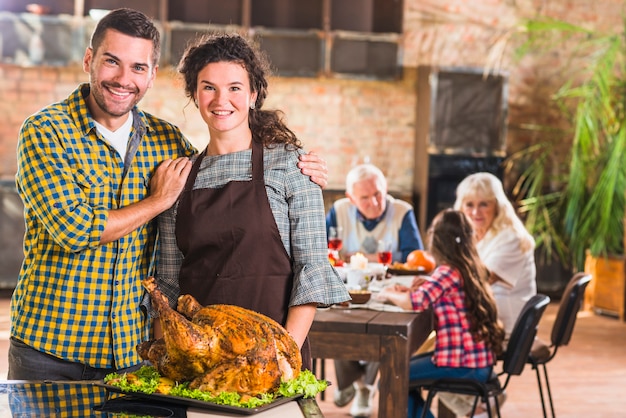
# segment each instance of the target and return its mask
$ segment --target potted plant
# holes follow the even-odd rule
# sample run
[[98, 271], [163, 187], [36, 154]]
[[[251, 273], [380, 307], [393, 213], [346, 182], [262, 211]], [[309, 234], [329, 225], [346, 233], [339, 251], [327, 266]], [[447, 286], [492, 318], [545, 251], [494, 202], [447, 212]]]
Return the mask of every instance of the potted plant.
[[[536, 45], [539, 34], [558, 34], [561, 41], [576, 41], [572, 54], [577, 54], [577, 71], [571, 72], [553, 97], [570, 125], [565, 129], [556, 129], [551, 132], [552, 139], [531, 146], [511, 158], [524, 166], [515, 190], [521, 196], [520, 209], [526, 216], [526, 225], [547, 252], [553, 251], [576, 271], [587, 269], [595, 276], [588, 293], [598, 299], [606, 287], [607, 293], [616, 299], [610, 308], [597, 300], [589, 302], [595, 307], [614, 311], [623, 319], [626, 294], [624, 274], [624, 229], [626, 186], [626, 33], [602, 34], [562, 22], [530, 22], [526, 27], [532, 45]], [[616, 279], [601, 277], [600, 270], [605, 273], [610, 270], [619, 275]], [[565, 153], [554, 150], [563, 143], [570, 144]]]

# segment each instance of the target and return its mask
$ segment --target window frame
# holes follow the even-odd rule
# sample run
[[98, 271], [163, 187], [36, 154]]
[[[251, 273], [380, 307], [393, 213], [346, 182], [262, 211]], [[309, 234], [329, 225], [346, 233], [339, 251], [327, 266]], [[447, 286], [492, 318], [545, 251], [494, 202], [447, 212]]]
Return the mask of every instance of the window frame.
[[[280, 17], [282, 24], [277, 27], [252, 25], [253, 0], [229, 0], [240, 2], [231, 8], [240, 12], [241, 16], [233, 16], [236, 24], [189, 22], [177, 19], [171, 20], [168, 15], [171, 0], [159, 0], [156, 6], [152, 0], [130, 0], [131, 6], [141, 10], [144, 2], [147, 9], [142, 11], [158, 15], [153, 17], [162, 34], [162, 44], [161, 65], [175, 67], [185, 44], [179, 36], [181, 32], [190, 32], [182, 39], [188, 41], [197, 35], [209, 32], [237, 32], [257, 40], [262, 45], [264, 39], [270, 40], [274, 49], [274, 57], [268, 52], [270, 62], [283, 62], [295, 59], [288, 45], [303, 45], [318, 56], [314, 63], [305, 56], [300, 67], [297, 62], [287, 68], [273, 64], [273, 71], [280, 77], [314, 77], [357, 79], [390, 80], [401, 79], [403, 71], [402, 19], [404, 0], [305, 0], [318, 3], [308, 8], [317, 12], [321, 6], [321, 20], [315, 28], [297, 28], [285, 27], [284, 22], [289, 20], [289, 13], [296, 20], [307, 20], [294, 11], [302, 0], [258, 0], [279, 7], [285, 7], [285, 16]], [[6, 12], [0, 11], [0, 23], [7, 24], [29, 20], [41, 20], [42, 24], [68, 26], [73, 33], [72, 52], [58, 59], [51, 57], [43, 65], [61, 66], [80, 61], [89, 37], [87, 33], [96, 23], [90, 16], [88, 6], [104, 4], [104, 0], [73, 0], [73, 14], [67, 15], [63, 9], [61, 14], [40, 16], [28, 13]], [[335, 71], [337, 67], [333, 61], [333, 50], [336, 45], [342, 45], [348, 42], [364, 43], [363, 52], [353, 51], [361, 66], [355, 70]], [[331, 11], [340, 4], [344, 4], [351, 9], [342, 15], [342, 20], [354, 16], [359, 22], [352, 25], [358, 29], [372, 28], [372, 30], [347, 30], [339, 28], [332, 29]], [[382, 46], [379, 52], [385, 49], [388, 43], [391, 51], [395, 47], [395, 64], [376, 66], [376, 45]], [[34, 31], [30, 34], [23, 34], [21, 39], [15, 41], [21, 49], [27, 49], [29, 42], [28, 36], [36, 36]], [[375, 27], [394, 27], [398, 32], [375, 32]], [[358, 2], [371, 6], [360, 13], [353, 6]], [[385, 15], [389, 20], [381, 23], [376, 11], [385, 10]], [[176, 0], [176, 7], [186, 4], [195, 4], [195, 0]], [[12, 62], [16, 58], [3, 55], [0, 59], [4, 62]], [[270, 10], [260, 20], [272, 19], [274, 12]], [[385, 51], [381, 54], [384, 58], [394, 53]], [[55, 4], [54, 0], [43, 0], [43, 3]], [[206, 0], [217, 5], [221, 0]], [[66, 0], [62, 5], [67, 9], [70, 3]], [[307, 51], [299, 51], [301, 59]], [[319, 49], [311, 42], [319, 42]], [[18, 65], [29, 66], [27, 62]], [[396, 8], [387, 10], [387, 6]]]

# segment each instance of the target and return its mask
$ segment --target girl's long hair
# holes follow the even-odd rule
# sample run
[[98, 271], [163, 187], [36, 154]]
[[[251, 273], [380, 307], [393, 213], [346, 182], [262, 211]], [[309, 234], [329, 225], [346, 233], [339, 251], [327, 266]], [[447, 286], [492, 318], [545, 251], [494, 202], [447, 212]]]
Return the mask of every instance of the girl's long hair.
[[435, 258], [438, 264], [445, 264], [457, 269], [461, 274], [467, 312], [471, 333], [476, 341], [484, 341], [497, 355], [501, 354], [503, 348], [502, 344], [505, 336], [504, 330], [497, 316], [497, 307], [490, 287], [487, 281], [489, 272], [480, 259], [475, 247], [474, 236], [471, 224], [462, 212], [446, 208], [435, 217], [429, 230], [429, 250]]

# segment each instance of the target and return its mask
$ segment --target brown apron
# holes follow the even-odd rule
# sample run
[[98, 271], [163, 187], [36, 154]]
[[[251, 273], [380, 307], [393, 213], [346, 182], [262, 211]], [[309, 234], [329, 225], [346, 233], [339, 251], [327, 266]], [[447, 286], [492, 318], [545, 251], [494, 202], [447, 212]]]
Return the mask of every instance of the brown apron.
[[[266, 315], [285, 325], [293, 281], [293, 275], [290, 258], [284, 247], [267, 197], [264, 180], [263, 146], [252, 140], [252, 181], [233, 181], [218, 189], [207, 188], [192, 190], [206, 150], [195, 161], [179, 203], [176, 224], [176, 237], [178, 246], [184, 256], [179, 278], [181, 294], [192, 294], [202, 305], [217, 304], [230, 304], [240, 306]], [[310, 369], [310, 351], [307, 339], [302, 349], [303, 368]]]

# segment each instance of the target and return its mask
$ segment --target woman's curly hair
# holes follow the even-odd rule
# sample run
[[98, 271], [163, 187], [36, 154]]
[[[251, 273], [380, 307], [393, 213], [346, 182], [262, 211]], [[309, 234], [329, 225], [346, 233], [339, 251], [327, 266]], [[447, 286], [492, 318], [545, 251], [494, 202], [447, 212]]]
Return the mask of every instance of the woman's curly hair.
[[302, 148], [301, 144], [294, 133], [287, 127], [284, 121], [284, 113], [279, 110], [262, 110], [263, 105], [268, 93], [268, 82], [266, 76], [269, 72], [269, 63], [264, 53], [251, 41], [238, 34], [208, 34], [200, 37], [189, 45], [183, 55], [178, 66], [178, 72], [183, 76], [186, 96], [193, 100], [196, 92], [198, 74], [207, 64], [219, 62], [231, 62], [240, 64], [246, 71], [249, 78], [251, 91], [256, 92], [257, 96], [253, 108], [249, 110], [249, 123], [254, 140], [268, 146], [283, 144], [287, 147]]

